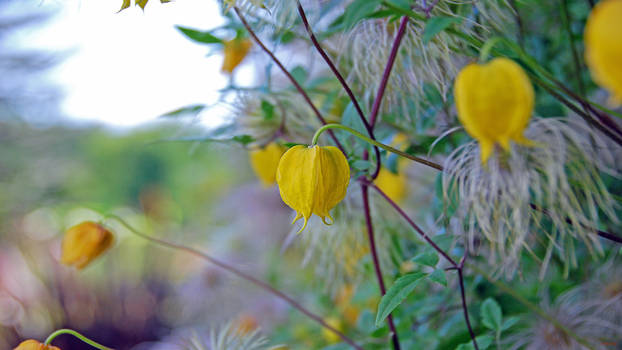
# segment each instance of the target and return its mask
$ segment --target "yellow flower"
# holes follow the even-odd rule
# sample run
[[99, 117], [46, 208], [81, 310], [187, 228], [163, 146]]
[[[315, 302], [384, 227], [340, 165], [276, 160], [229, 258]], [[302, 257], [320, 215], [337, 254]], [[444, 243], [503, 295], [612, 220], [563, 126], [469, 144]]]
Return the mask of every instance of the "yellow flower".
[[397, 203], [401, 203], [407, 194], [407, 178], [403, 172], [399, 172], [396, 174], [382, 167], [379, 172], [377, 177], [375, 180], [375, 184], [390, 198]]
[[485, 64], [470, 63], [457, 75], [454, 87], [455, 100], [459, 119], [469, 134], [479, 141], [481, 160], [484, 164], [493, 152], [495, 144], [501, 145], [505, 150], [509, 150], [510, 140], [527, 145], [532, 143], [523, 136], [523, 131], [527, 127], [534, 105], [534, 91], [530, 81], [523, 69], [512, 60], [505, 58], [496, 58]]
[[594, 8], [590, 14], [587, 21], [584, 34], [585, 46], [585, 59], [595, 82], [611, 92], [612, 96], [611, 100], [614, 105], [622, 103], [622, 0], [605, 0], [598, 3]]
[[327, 225], [326, 216], [332, 221], [329, 211], [339, 203], [345, 196], [350, 176], [350, 169], [346, 158], [338, 148], [332, 146], [322, 147], [316, 145], [309, 147], [298, 145], [288, 150], [282, 157], [278, 165], [276, 177], [281, 197], [285, 203], [298, 212], [294, 222], [304, 217], [304, 224], [299, 233], [305, 228], [308, 220], [313, 213], [320, 216]]
[[72, 265], [79, 269], [83, 268], [109, 248], [112, 244], [114, 240], [113, 234], [103, 226], [90, 221], [86, 221], [68, 229], [62, 242], [61, 262], [66, 265]]
[[231, 74], [236, 67], [241, 63], [248, 53], [253, 43], [248, 39], [239, 39], [237, 38], [232, 40], [224, 42], [224, 59], [221, 71]]
[[[322, 334], [324, 338], [329, 344], [333, 344], [339, 342], [341, 339], [337, 334], [330, 330], [326, 328], [322, 328]], [[328, 317], [330, 318], [325, 319], [325, 322], [332, 327], [341, 332], [343, 332], [343, 326], [341, 321], [337, 318], [333, 317]]]
[[17, 346], [14, 350], [60, 350], [60, 348], [50, 345], [45, 345], [35, 340], [29, 339], [31, 340], [28, 340], [24, 341]]
[[265, 186], [270, 186], [274, 184], [276, 180], [276, 173], [279, 161], [286, 149], [283, 147], [275, 143], [270, 143], [265, 147], [260, 149], [252, 150], [249, 155], [252, 168], [256, 174]]

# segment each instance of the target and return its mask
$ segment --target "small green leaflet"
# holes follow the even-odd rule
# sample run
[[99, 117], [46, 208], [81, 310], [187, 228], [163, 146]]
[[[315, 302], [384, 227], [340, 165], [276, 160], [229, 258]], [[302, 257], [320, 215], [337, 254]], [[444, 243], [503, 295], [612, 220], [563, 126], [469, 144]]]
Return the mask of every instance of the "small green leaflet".
[[461, 19], [453, 17], [440, 16], [438, 17], [433, 17], [429, 19], [426, 23], [422, 37], [423, 43], [426, 44], [436, 35], [447, 28], [452, 24], [461, 22]]
[[223, 43], [223, 40], [213, 35], [207, 31], [201, 31], [193, 29], [180, 26], [175, 27], [182, 32], [185, 36], [194, 41], [201, 43], [208, 44]]
[[416, 263], [428, 266], [435, 267], [439, 260], [438, 254], [430, 249], [427, 249], [417, 255], [413, 258], [411, 260]]
[[488, 298], [481, 304], [480, 311], [482, 320], [482, 324], [486, 327], [492, 330], [500, 330], [502, 326], [502, 312], [500, 307], [496, 301], [492, 298]]
[[356, 23], [372, 14], [381, 2], [380, 0], [354, 0], [346, 9], [344, 13], [344, 27], [348, 29], [352, 28]]
[[381, 324], [388, 315], [410, 294], [419, 283], [422, 278], [426, 277], [426, 273], [416, 272], [407, 274], [397, 279], [395, 282], [382, 298], [379, 304], [375, 323], [376, 327], [380, 327]]
[[263, 113], [263, 116], [265, 120], [272, 120], [274, 117], [274, 106], [269, 102], [265, 100], [261, 100], [261, 109]]
[[163, 117], [178, 117], [188, 115], [195, 115], [202, 111], [205, 107], [205, 105], [198, 104], [196, 105], [192, 105], [180, 108], [164, 114], [160, 116]]
[[[490, 347], [493, 341], [493, 338], [489, 335], [483, 335], [475, 338], [477, 343], [480, 350], [485, 350]], [[472, 340], [468, 342], [463, 344], [461, 344], [455, 349], [458, 350], [475, 350], [474, 345], [473, 347]]]
[[437, 269], [431, 273], [428, 277], [429, 279], [446, 287], [447, 287], [447, 281], [445, 271], [442, 269]]

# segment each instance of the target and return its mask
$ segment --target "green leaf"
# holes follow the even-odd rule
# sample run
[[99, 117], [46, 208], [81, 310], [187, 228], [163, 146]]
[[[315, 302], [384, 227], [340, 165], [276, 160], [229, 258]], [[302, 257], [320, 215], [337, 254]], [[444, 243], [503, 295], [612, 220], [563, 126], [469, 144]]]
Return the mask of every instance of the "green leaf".
[[437, 17], [433, 17], [429, 19], [426, 23], [422, 37], [423, 43], [426, 44], [435, 36], [442, 31], [447, 28], [451, 25], [455, 23], [459, 23], [461, 20], [458, 18], [452, 17], [441, 16]]
[[[492, 336], [488, 335], [483, 335], [475, 338], [477, 343], [480, 350], [486, 350], [492, 344], [493, 340], [494, 340]], [[470, 341], [459, 345], [456, 349], [457, 350], [475, 350], [471, 340], [468, 340]]]
[[487, 298], [482, 304], [480, 310], [483, 325], [488, 328], [492, 330], [500, 330], [502, 326], [502, 311], [500, 307], [496, 301], [491, 298]]
[[418, 284], [422, 278], [426, 276], [426, 273], [417, 272], [407, 274], [397, 279], [395, 282], [382, 298], [379, 304], [375, 324], [378, 328], [384, 320], [414, 289]]
[[404, 10], [410, 11], [411, 10], [412, 0], [390, 0], [392, 1], [387, 1], [387, 3]]
[[501, 331], [504, 331], [510, 328], [517, 323], [520, 319], [521, 318], [517, 317], [513, 316], [515, 317], [510, 317], [504, 320], [502, 325], [501, 327]]
[[348, 29], [352, 28], [356, 23], [374, 13], [375, 10], [381, 2], [381, 0], [354, 0], [346, 9], [344, 13], [344, 21], [343, 23], [345, 28]]
[[447, 287], [447, 281], [445, 271], [442, 269], [436, 269], [435, 271], [431, 273], [428, 277], [429, 279], [446, 287]]
[[230, 140], [243, 144], [241, 145], [246, 145], [254, 141], [254, 139], [252, 136], [248, 135], [239, 135], [232, 137], [232, 139]]
[[438, 254], [434, 251], [430, 250], [427, 250], [421, 253], [420, 253], [413, 258], [411, 260], [416, 263], [428, 266], [435, 267], [439, 260]]
[[182, 32], [185, 36], [194, 41], [201, 43], [208, 44], [223, 43], [223, 40], [213, 35], [207, 31], [200, 31], [193, 29], [180, 26], [175, 27]]
[[268, 121], [268, 120], [272, 120], [274, 117], [274, 106], [269, 102], [265, 100], [261, 100], [261, 111], [262, 109], [264, 119]]
[[356, 170], [363, 171], [368, 170], [371, 166], [371, 162], [367, 160], [356, 160], [350, 165]]
[[160, 116], [163, 117], [177, 117], [182, 116], [188, 114], [193, 114], [195, 115], [202, 111], [205, 107], [205, 105], [197, 104], [196, 105], [192, 105], [180, 108], [164, 114]]
[[300, 66], [296, 66], [296, 67], [292, 69], [291, 74], [294, 78], [300, 85], [304, 84], [308, 77], [308, 73], [306, 69], [304, 67]]

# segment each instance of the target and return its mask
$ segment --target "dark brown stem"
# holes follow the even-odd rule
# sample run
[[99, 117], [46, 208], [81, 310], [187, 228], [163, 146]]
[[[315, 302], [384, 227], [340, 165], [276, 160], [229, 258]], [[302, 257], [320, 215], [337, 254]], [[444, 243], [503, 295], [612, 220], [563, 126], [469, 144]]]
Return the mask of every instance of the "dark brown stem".
[[338, 330], [328, 324], [319, 316], [313, 313], [304, 307], [299, 303], [287, 295], [276, 289], [267, 283], [260, 280], [246, 273], [239, 270], [234, 267], [211, 256], [197, 249], [149, 236], [137, 230], [122, 219], [114, 215], [107, 216], [119, 222], [134, 234], [142, 238], [162, 246], [182, 251], [195, 256], [215, 265], [265, 290], [283, 300], [299, 311], [325, 328], [339, 336], [342, 340], [356, 349], [363, 350], [361, 346], [357, 345], [354, 341]]
[[372, 107], [372, 111], [370, 117], [370, 124], [372, 128], [375, 126], [376, 121], [389, 78], [398, 53], [401, 42], [405, 33], [406, 28], [408, 23], [408, 16], [403, 16], [391, 50], [377, 93], [374, 103]]
[[524, 42], [525, 34], [524, 25], [517, 5], [516, 0], [511, 0], [510, 3], [515, 13], [515, 17], [518, 29], [518, 40], [520, 47], [524, 49]]
[[[236, 6], [234, 10], [244, 26], [253, 39], [281, 70], [284, 73], [314, 112], [318, 120], [324, 125], [328, 124], [321, 113], [313, 103], [307, 93], [280, 61], [276, 57], [273, 52], [268, 49], [258, 37], [250, 26], [241, 12]], [[341, 151], [345, 153], [341, 144], [335, 136], [333, 132], [329, 129], [329, 134], [337, 146]]]
[[[386, 290], [383, 279], [375, 242], [374, 233], [369, 204], [369, 188], [367, 184], [361, 182], [361, 188], [362, 192], [367, 232], [375, 271], [382, 297], [386, 294]], [[391, 313], [387, 316], [387, 321], [390, 331], [392, 332], [391, 336], [394, 350], [400, 350], [400, 345], [398, 336]]]
[[[585, 227], [594, 232], [599, 236], [603, 238], [608, 239], [614, 242], [621, 243], [622, 245], [622, 237], [619, 236], [608, 232], [599, 230], [593, 228]], [[537, 206], [536, 204], [530, 203], [530, 207], [534, 210], [539, 211], [546, 215], [550, 217], [549, 211], [547, 209]], [[574, 224], [570, 218], [566, 218], [566, 222], [572, 225], [574, 225]]]
[[[309, 25], [307, 17], [303, 8], [299, 1], [297, 5], [299, 14], [306, 30], [307, 31], [314, 46], [329, 67], [344, 89], [352, 102], [358, 114], [360, 119], [364, 125], [367, 132], [372, 140], [376, 140], [372, 127], [366, 118], [355, 96], [350, 87], [344, 78], [320, 44]], [[378, 147], [374, 146], [376, 161], [376, 172], [377, 172], [381, 164], [380, 152]]]
[[472, 328], [469, 317], [465, 294], [464, 282], [463, 273], [463, 268], [462, 266], [457, 270], [458, 272], [459, 282], [461, 295], [462, 305], [465, 320], [471, 339], [476, 350], [479, 350], [475, 335]]
[[569, 37], [569, 41], [573, 58], [576, 79], [577, 83], [577, 87], [581, 95], [585, 96], [585, 88], [581, 74], [582, 70], [578, 51], [574, 37], [572, 32], [571, 23], [571, 17], [568, 8], [568, 0], [561, 0], [561, 5], [563, 13], [563, 19], [565, 29]]
[[455, 268], [459, 267], [459, 264], [452, 258], [442, 249], [420, 228], [405, 212], [402, 208], [385, 193], [373, 183], [369, 183], [368, 185], [378, 192], [408, 223], [418, 234], [422, 236], [425, 241], [429, 244], [442, 256]]

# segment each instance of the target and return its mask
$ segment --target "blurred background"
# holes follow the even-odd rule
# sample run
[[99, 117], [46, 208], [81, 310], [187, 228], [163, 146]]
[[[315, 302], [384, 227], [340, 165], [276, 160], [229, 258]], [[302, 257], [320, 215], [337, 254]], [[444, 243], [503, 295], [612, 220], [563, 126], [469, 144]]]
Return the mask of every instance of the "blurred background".
[[[106, 213], [118, 214], [143, 232], [195, 246], [260, 277], [278, 276], [281, 264], [266, 259], [265, 251], [273, 249], [278, 257], [279, 243], [289, 230], [290, 211], [285, 209], [275, 188], [263, 188], [251, 173], [246, 152], [241, 145], [195, 142], [203, 135], [226, 122], [227, 106], [220, 91], [231, 82], [220, 71], [222, 55], [184, 39], [175, 25], [209, 29], [223, 23], [216, 0], [186, 0], [169, 4], [151, 3], [143, 10], [136, 6], [118, 14], [121, 1], [35, 1], [0, 1], [0, 233], [0, 349], [11, 349], [24, 339], [33, 338], [42, 341], [56, 328], [72, 328], [114, 349], [172, 348], [227, 322], [237, 322], [250, 329], [260, 326], [270, 328], [287, 321], [290, 310], [262, 291], [182, 253], [159, 248], [133, 235], [113, 221], [104, 221], [116, 234], [115, 246], [109, 253], [81, 272], [58, 263], [63, 230], [84, 220], [101, 220]], [[241, 65], [234, 76], [238, 85], [253, 83], [253, 66]], [[53, 342], [64, 350], [89, 348], [66, 335]], [[192, 109], [192, 113], [166, 113], [187, 105], [205, 105], [211, 108]], [[319, 332], [316, 326], [304, 321], [313, 332]]]

